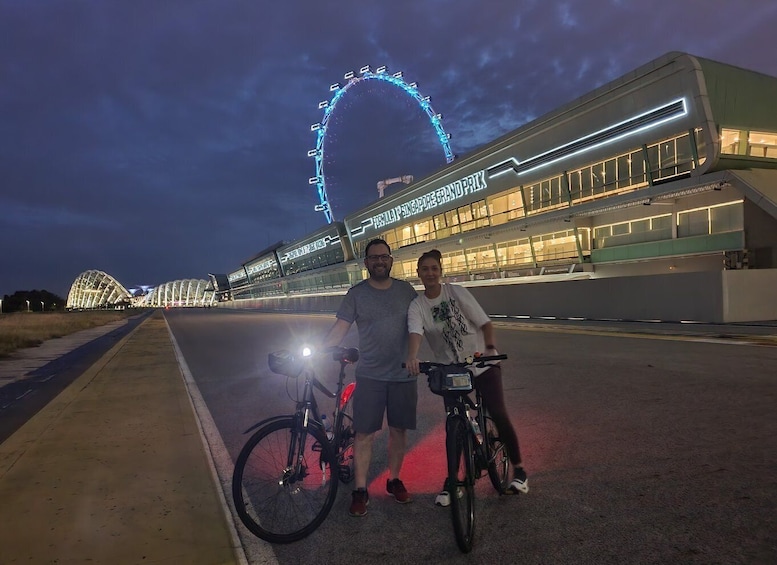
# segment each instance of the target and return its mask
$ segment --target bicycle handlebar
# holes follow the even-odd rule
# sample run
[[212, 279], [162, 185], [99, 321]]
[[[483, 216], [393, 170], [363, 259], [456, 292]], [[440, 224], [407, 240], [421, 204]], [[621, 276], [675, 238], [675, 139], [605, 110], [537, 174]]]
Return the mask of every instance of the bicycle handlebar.
[[[462, 368], [470, 366], [481, 368], [485, 367], [489, 362], [494, 361], [504, 360], [509, 357], [505, 354], [498, 354], [489, 356], [481, 355], [469, 356], [462, 362], [449, 363], [427, 362], [419, 362], [419, 372], [427, 374], [432, 369], [436, 367], [457, 367]], [[402, 367], [406, 369], [406, 363], [402, 363]]]
[[[268, 364], [272, 372], [294, 378], [298, 377], [303, 371], [305, 367], [309, 367], [315, 353], [308, 351], [306, 355], [296, 355], [287, 349], [273, 352], [268, 355]], [[322, 348], [319, 353], [331, 354], [333, 360], [338, 362], [343, 366], [357, 362], [359, 358], [359, 350], [352, 347], [333, 346]]]
[[356, 363], [359, 359], [359, 349], [354, 347], [333, 346], [325, 348], [325, 352], [332, 353], [332, 359], [337, 362], [349, 364]]

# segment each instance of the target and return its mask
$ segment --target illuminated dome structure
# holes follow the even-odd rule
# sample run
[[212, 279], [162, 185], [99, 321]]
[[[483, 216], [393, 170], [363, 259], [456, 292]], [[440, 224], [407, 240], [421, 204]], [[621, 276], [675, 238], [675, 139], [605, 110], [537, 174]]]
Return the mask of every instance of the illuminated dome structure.
[[175, 307], [202, 307], [212, 305], [215, 299], [213, 288], [209, 281], [200, 279], [187, 279], [168, 282], [151, 288], [142, 286], [143, 294], [134, 294], [128, 290], [112, 276], [99, 270], [90, 270], [82, 273], [75, 279], [68, 295], [66, 308], [71, 309], [104, 309], [123, 308], [128, 306], [140, 308]]
[[66, 306], [69, 309], [98, 309], [113, 308], [131, 303], [131, 295], [123, 285], [107, 273], [97, 270], [88, 270], [77, 276], [68, 294]]
[[136, 303], [137, 307], [199, 307], [210, 306], [214, 301], [215, 294], [209, 281], [200, 279], [183, 279], [162, 284], [152, 289]]

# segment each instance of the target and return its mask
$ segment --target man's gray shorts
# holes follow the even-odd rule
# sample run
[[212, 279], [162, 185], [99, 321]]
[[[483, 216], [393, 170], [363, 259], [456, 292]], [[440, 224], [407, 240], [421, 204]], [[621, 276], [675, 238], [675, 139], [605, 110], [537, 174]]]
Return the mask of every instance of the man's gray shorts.
[[357, 382], [353, 398], [354, 428], [357, 433], [372, 433], [382, 429], [384, 414], [386, 414], [388, 426], [396, 428], [416, 430], [416, 411], [418, 394], [417, 389], [417, 380], [403, 382], [383, 381], [361, 377]]

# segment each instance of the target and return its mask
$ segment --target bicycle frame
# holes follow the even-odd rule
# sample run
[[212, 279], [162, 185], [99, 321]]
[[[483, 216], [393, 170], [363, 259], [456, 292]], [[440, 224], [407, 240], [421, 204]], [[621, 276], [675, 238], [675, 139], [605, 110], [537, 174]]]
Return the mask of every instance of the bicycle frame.
[[[356, 386], [354, 382], [344, 385], [345, 369], [346, 364], [342, 362], [338, 378], [337, 392], [330, 391], [316, 376], [312, 369], [307, 368], [303, 371], [305, 381], [301, 400], [296, 401], [294, 415], [301, 418], [303, 427], [307, 428], [309, 424], [317, 425], [323, 430], [314, 388], [320, 391], [329, 398], [333, 399], [338, 398], [333, 415], [335, 419], [351, 397]], [[243, 432], [245, 434], [273, 421], [287, 418], [289, 415], [279, 415], [267, 418], [256, 423]]]
[[[480, 392], [474, 385], [472, 373], [466, 367], [470, 366], [485, 367], [487, 362], [506, 359], [506, 355], [495, 356], [469, 358], [463, 362], [449, 364], [426, 362], [420, 363], [420, 371], [428, 375], [431, 391], [445, 398], [446, 418], [446, 450], [448, 474], [446, 484], [449, 495], [454, 531], [459, 549], [465, 553], [471, 551], [475, 532], [475, 500], [474, 483], [487, 471], [496, 490], [501, 493], [503, 479], [497, 465], [497, 458], [504, 448], [497, 436], [492, 436], [488, 427], [488, 421]], [[481, 431], [476, 435], [468, 410], [475, 410], [475, 419]], [[476, 393], [474, 403], [469, 395], [474, 387]], [[459, 371], [465, 368], [469, 374]]]
[[[462, 417], [466, 422], [473, 438], [472, 442], [474, 449], [474, 469], [476, 473], [475, 479], [481, 478], [488, 467], [489, 462], [494, 459], [495, 455], [491, 456], [487, 453], [486, 444], [486, 421], [487, 411], [482, 402], [480, 392], [476, 390], [474, 403], [468, 394], [461, 393], [452, 397], [446, 401], [446, 409], [447, 417]], [[469, 410], [475, 410], [475, 418], [480, 431], [480, 439], [478, 439], [468, 414]]]
[[[336, 392], [332, 392], [317, 378], [312, 370], [306, 371], [306, 375], [302, 399], [297, 404], [295, 412], [295, 418], [299, 432], [297, 438], [303, 446], [307, 438], [307, 432], [308, 426], [313, 425], [325, 431], [314, 390], [317, 389], [329, 398], [336, 399], [333, 415], [333, 421], [332, 438], [328, 444], [325, 460], [331, 462], [330, 471], [334, 473], [333, 468], [336, 462], [341, 442], [342, 428], [340, 414], [352, 394], [356, 383], [350, 383], [344, 387], [345, 368], [346, 364], [341, 361], [341, 365]], [[301, 459], [293, 463], [294, 452], [299, 452], [292, 441], [289, 450], [289, 467], [294, 463], [297, 474], [302, 463]], [[338, 469], [338, 479], [340, 478]]]
[[[295, 426], [298, 432], [290, 444], [287, 462], [287, 472], [293, 468], [294, 472], [289, 475], [297, 478], [300, 473], [301, 460], [294, 461], [294, 454], [297, 450], [297, 441], [303, 446], [307, 439], [307, 431], [310, 426], [314, 426], [325, 432], [314, 389], [318, 390], [329, 398], [338, 400], [335, 404], [333, 415], [334, 420], [332, 432], [333, 436], [329, 444], [326, 460], [333, 460], [341, 443], [342, 428], [338, 425], [340, 413], [351, 397], [356, 386], [354, 382], [344, 384], [346, 362], [341, 361], [337, 387], [335, 392], [329, 390], [316, 376], [312, 367], [307, 367], [303, 370], [304, 382], [302, 397], [296, 402], [294, 414]], [[267, 418], [246, 429], [243, 433], [248, 433], [271, 422], [288, 418], [287, 414]]]
[[[270, 354], [269, 364], [272, 371], [292, 379], [302, 379], [302, 387], [297, 386], [294, 413], [264, 419], [245, 431], [253, 433], [246, 442], [236, 460], [232, 483], [232, 494], [238, 516], [250, 531], [259, 537], [273, 543], [291, 543], [308, 535], [318, 527], [329, 513], [337, 493], [339, 482], [347, 482], [352, 478], [353, 438], [352, 422], [347, 405], [356, 384], [345, 384], [345, 366], [358, 361], [358, 349], [337, 347], [328, 349], [340, 366], [336, 390], [332, 391], [316, 377], [312, 358], [298, 359], [287, 350]], [[332, 434], [323, 424], [315, 390], [334, 400]]]

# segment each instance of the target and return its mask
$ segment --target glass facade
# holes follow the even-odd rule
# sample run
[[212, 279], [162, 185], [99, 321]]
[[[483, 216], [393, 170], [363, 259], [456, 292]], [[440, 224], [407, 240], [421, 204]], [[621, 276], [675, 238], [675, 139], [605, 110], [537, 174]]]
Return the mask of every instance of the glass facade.
[[738, 201], [684, 211], [677, 213], [677, 237], [685, 237], [714, 234], [744, 230], [744, 220], [743, 201]]
[[[533, 215], [599, 198], [640, 189], [656, 181], [664, 181], [687, 174], [697, 165], [693, 156], [698, 154], [697, 142], [700, 131], [680, 135], [565, 173], [561, 173], [524, 186], [517, 186], [496, 195], [409, 223], [387, 229], [375, 236], [385, 239], [393, 250], [427, 241], [438, 240], [462, 234], [468, 231], [499, 225]], [[364, 240], [355, 244], [359, 256], [363, 255]], [[539, 253], [538, 261], [555, 256], [556, 253]], [[488, 260], [479, 260], [476, 264], [485, 264]]]
[[286, 291], [290, 294], [306, 293], [311, 291], [318, 292], [328, 290], [348, 288], [357, 281], [352, 281], [347, 271], [339, 269], [323, 273], [312, 273], [294, 277], [284, 281], [283, 285]]
[[322, 249], [291, 259], [282, 262], [283, 271], [286, 276], [341, 263], [344, 261], [344, 253], [342, 247], [338, 244], [334, 244]]
[[[384, 230], [375, 236], [385, 239], [394, 251], [415, 244], [459, 236], [469, 231], [496, 226], [553, 210], [570, 207], [584, 202], [641, 189], [658, 181], [662, 182], [688, 175], [698, 164], [696, 157], [700, 150], [701, 130], [696, 129], [563, 173], [559, 173], [528, 185], [516, 186], [487, 198]], [[596, 228], [595, 242], [591, 242], [591, 229], [576, 228], [453, 251], [443, 254], [443, 270], [450, 276], [491, 272], [494, 277], [506, 269], [526, 268], [545, 263], [584, 262], [593, 247], [658, 240], [672, 237], [671, 217], [667, 215]], [[393, 275], [406, 278], [416, 278], [415, 260], [395, 260]], [[366, 239], [355, 243], [357, 255], [362, 257]]]
[[726, 128], [722, 128], [720, 137], [721, 143], [721, 153], [732, 155], [740, 155], [772, 159], [777, 159], [777, 133], [751, 130], [752, 131]]
[[272, 254], [257, 261], [246, 264], [245, 269], [247, 273], [249, 282], [254, 283], [267, 280], [275, 279], [280, 277], [280, 267], [277, 259], [274, 254]]
[[594, 248], [599, 249], [621, 245], [626, 245], [651, 241], [658, 241], [672, 238], [672, 214], [668, 213], [640, 219], [599, 226], [594, 229]]

